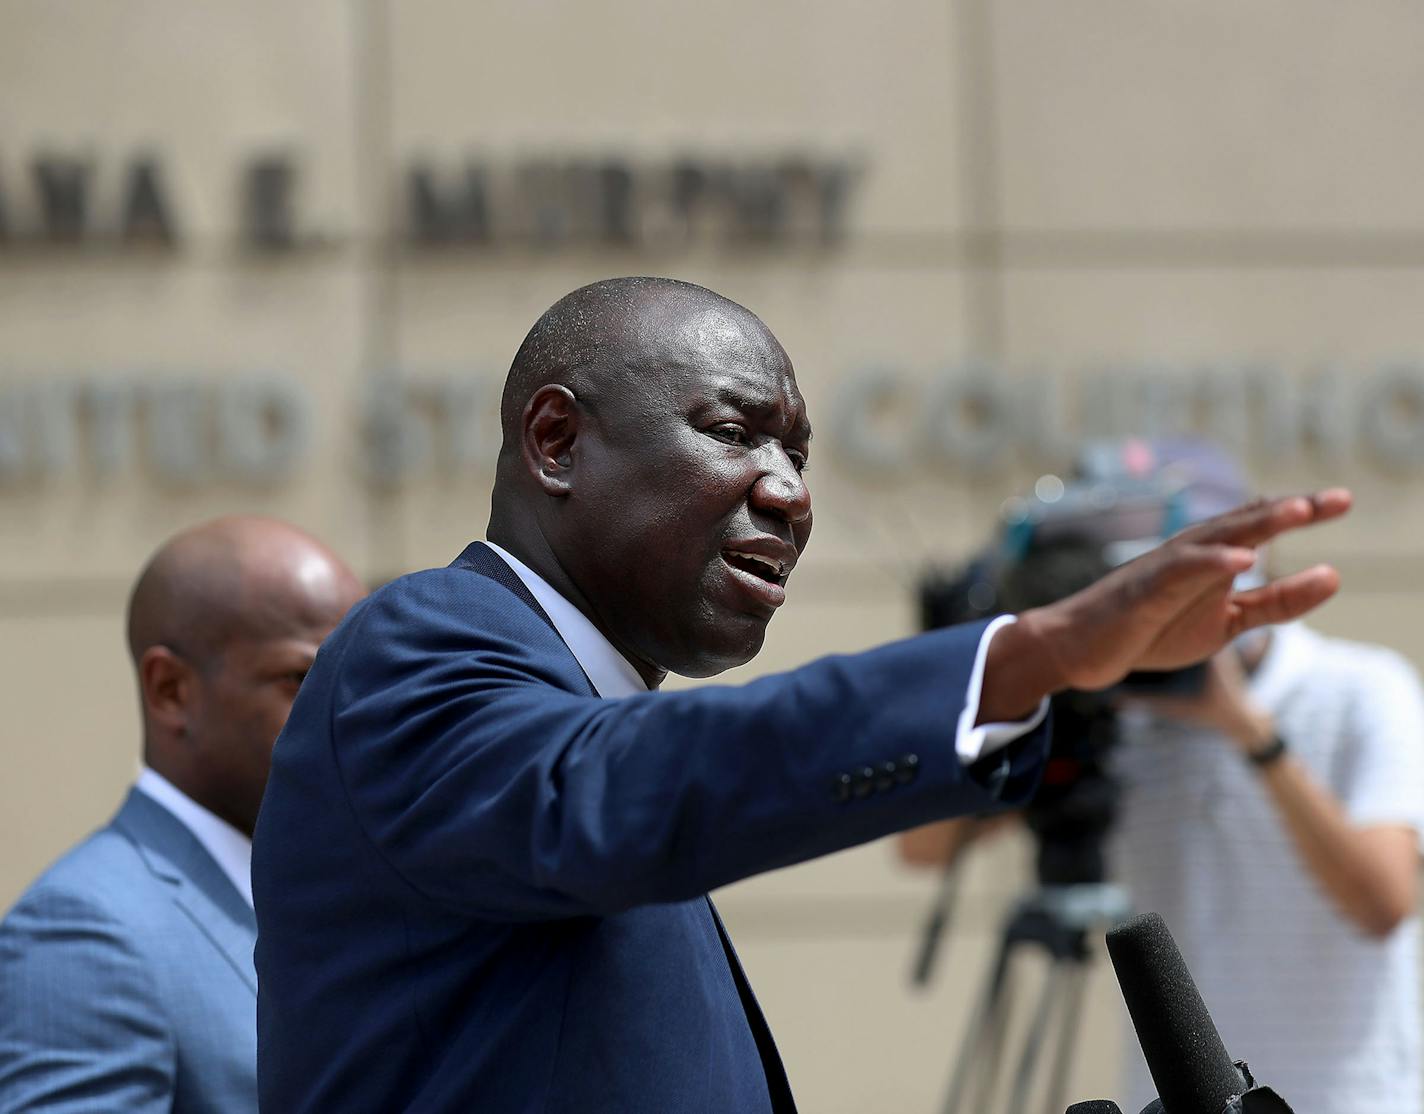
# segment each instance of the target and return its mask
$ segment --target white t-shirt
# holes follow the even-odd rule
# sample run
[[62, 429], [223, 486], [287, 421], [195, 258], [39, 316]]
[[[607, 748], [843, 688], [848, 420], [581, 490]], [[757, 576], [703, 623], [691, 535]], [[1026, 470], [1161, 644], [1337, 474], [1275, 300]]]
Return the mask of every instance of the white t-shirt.
[[[1229, 741], [1204, 729], [1163, 721], [1135, 709], [1125, 714], [1113, 765], [1124, 783], [1123, 807], [1111, 845], [1111, 870], [1126, 884], [1139, 911], [1157, 911], [1166, 919], [1232, 1057], [1247, 1060], [1257, 1080], [1275, 1089], [1298, 1110], [1326, 1114], [1421, 1114], [1421, 1040], [1417, 920], [1411, 918], [1385, 940], [1370, 939], [1345, 920], [1307, 872], [1257, 772]], [[1271, 645], [1250, 684], [1251, 695], [1273, 717], [1292, 754], [1335, 794], [1355, 824], [1406, 824], [1424, 833], [1424, 698], [1415, 670], [1389, 649], [1326, 638], [1297, 624], [1275, 629]], [[1129, 1025], [1123, 1109], [1140, 1110], [1155, 1092]]]

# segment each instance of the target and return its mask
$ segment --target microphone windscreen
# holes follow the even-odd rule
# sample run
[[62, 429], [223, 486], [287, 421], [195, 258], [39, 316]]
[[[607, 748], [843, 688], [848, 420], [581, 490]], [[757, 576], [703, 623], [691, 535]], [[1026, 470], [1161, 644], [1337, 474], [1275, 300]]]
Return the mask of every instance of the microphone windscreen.
[[1147, 912], [1107, 932], [1107, 947], [1136, 1033], [1163, 1107], [1168, 1114], [1220, 1114], [1231, 1100], [1246, 1090], [1246, 1084], [1227, 1051], [1162, 917]]
[[1081, 1101], [1068, 1107], [1065, 1114], [1122, 1114], [1119, 1106], [1114, 1101], [1103, 1099]]

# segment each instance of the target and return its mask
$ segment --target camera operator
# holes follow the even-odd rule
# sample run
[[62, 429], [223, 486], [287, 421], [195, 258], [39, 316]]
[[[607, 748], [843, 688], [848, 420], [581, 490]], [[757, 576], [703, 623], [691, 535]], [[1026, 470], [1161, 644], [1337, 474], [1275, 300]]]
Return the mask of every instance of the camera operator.
[[[1187, 691], [1150, 695], [1128, 688], [1115, 695], [1117, 744], [1105, 762], [1120, 792], [1108, 846], [1111, 874], [1127, 886], [1137, 909], [1160, 912], [1171, 927], [1228, 1047], [1250, 1048], [1252, 1069], [1321, 1114], [1420, 1114], [1421, 1086], [1417, 904], [1420, 832], [1424, 830], [1424, 696], [1416, 672], [1391, 649], [1325, 637], [1298, 623], [1254, 632], [1212, 658]], [[1115, 446], [1118, 471], [1171, 483], [1180, 526], [1242, 501], [1247, 493], [1230, 458], [1202, 443], [1133, 444]], [[939, 826], [906, 835], [900, 849], [907, 862], [940, 862], [967, 840]], [[1155, 1093], [1135, 1042], [1126, 1033], [1125, 1109], [1137, 1109]]]

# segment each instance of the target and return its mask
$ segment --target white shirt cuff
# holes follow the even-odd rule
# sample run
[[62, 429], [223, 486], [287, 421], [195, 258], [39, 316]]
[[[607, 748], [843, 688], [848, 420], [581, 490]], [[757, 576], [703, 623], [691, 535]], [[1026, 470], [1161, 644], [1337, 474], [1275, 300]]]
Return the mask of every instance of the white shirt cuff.
[[1011, 723], [996, 723], [976, 725], [982, 693], [983, 677], [989, 646], [996, 633], [1017, 620], [1013, 615], [1003, 615], [993, 620], [985, 629], [978, 646], [969, 681], [964, 707], [959, 718], [955, 738], [956, 753], [964, 765], [968, 765], [1003, 748], [1039, 726], [1047, 714], [1050, 701], [1044, 697], [1034, 714], [1027, 719]]

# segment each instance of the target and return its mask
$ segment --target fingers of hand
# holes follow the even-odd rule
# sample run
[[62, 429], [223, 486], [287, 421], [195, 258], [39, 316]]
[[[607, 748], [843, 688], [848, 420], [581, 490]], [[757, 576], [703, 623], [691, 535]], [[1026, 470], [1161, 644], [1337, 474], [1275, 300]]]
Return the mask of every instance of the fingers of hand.
[[1314, 513], [1314, 521], [1318, 522], [1336, 518], [1346, 513], [1352, 505], [1353, 497], [1348, 489], [1338, 487], [1320, 490], [1311, 496]]
[[1285, 531], [1305, 525], [1313, 520], [1313, 505], [1308, 498], [1297, 496], [1258, 500], [1200, 524], [1199, 542], [1251, 546], [1259, 545]]
[[1280, 579], [1262, 587], [1233, 596], [1233, 602], [1239, 609], [1242, 630], [1268, 624], [1288, 622], [1303, 615], [1334, 595], [1339, 586], [1339, 573], [1329, 565], [1318, 565]]
[[1305, 496], [1292, 496], [1257, 500], [1204, 523], [1187, 532], [1187, 536], [1196, 542], [1257, 546], [1286, 531], [1336, 518], [1348, 511], [1352, 501], [1349, 491], [1343, 488], [1330, 488]]
[[1203, 592], [1219, 587], [1224, 588], [1236, 576], [1252, 567], [1256, 559], [1255, 551], [1249, 548], [1231, 545], [1178, 543], [1164, 549], [1165, 564], [1159, 572], [1161, 588], [1165, 591], [1194, 598]]

